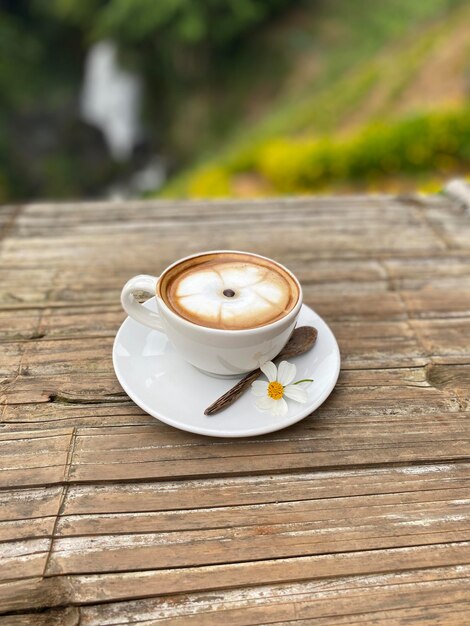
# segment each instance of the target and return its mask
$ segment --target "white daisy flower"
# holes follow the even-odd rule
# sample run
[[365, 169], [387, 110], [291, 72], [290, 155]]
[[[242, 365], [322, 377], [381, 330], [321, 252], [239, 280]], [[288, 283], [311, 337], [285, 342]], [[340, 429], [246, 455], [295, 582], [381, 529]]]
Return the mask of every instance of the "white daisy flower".
[[282, 417], [288, 412], [288, 406], [284, 396], [299, 403], [307, 403], [307, 389], [296, 386], [300, 383], [313, 382], [313, 379], [305, 379], [292, 383], [296, 374], [296, 366], [286, 361], [282, 361], [277, 368], [273, 362], [270, 361], [263, 364], [260, 368], [267, 378], [267, 381], [256, 381], [252, 383], [252, 393], [259, 398], [254, 403], [260, 410], [269, 410], [272, 415]]

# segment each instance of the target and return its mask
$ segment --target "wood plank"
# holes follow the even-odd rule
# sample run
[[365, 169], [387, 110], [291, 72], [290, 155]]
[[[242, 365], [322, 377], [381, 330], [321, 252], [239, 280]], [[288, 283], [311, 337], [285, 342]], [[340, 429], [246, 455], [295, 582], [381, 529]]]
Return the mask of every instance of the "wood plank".
[[[210, 224], [210, 220], [232, 221], [235, 215], [242, 220], [260, 219], [270, 221], [275, 217], [288, 222], [298, 219], [305, 220], [311, 217], [318, 220], [335, 222], [340, 230], [346, 222], [376, 221], [379, 217], [391, 222], [395, 219], [411, 220], [426, 227], [422, 208], [417, 209], [415, 203], [398, 200], [390, 195], [377, 197], [367, 196], [317, 196], [290, 198], [270, 198], [251, 201], [183, 201], [147, 200], [143, 201], [66, 203], [30, 204], [23, 207], [21, 219], [17, 221], [15, 232], [23, 235], [39, 233], [45, 235], [52, 229], [59, 229], [63, 232], [77, 232], [81, 227], [85, 232], [88, 225], [91, 233], [105, 227], [124, 230], [128, 227], [146, 228], [151, 221], [180, 223], [181, 227], [199, 217]], [[424, 204], [432, 211], [446, 218], [446, 213], [455, 213], [450, 201], [436, 202], [436, 198], [429, 198]]]
[[39, 338], [38, 328], [40, 317], [40, 311], [32, 309], [20, 310], [14, 312], [8, 311], [0, 311], [0, 342], [5, 341], [29, 340]]
[[[44, 517], [32, 519], [26, 519], [11, 521], [4, 521], [0, 522], [0, 542], [4, 542], [22, 539], [28, 539], [40, 537], [48, 537], [52, 536], [55, 523], [57, 517], [54, 516], [50, 517]], [[1, 555], [1, 546], [0, 553]]]
[[[153, 219], [157, 216], [164, 216], [184, 220], [193, 215], [209, 216], [215, 214], [226, 215], [228, 211], [251, 214], [254, 212], [272, 214], [273, 210], [288, 210], [292, 206], [299, 210], [310, 209], [313, 205], [317, 211], [328, 212], [333, 205], [339, 210], [348, 207], [356, 210], [373, 209], [382, 204], [397, 200], [394, 196], [383, 194], [379, 196], [372, 196], [368, 194], [339, 195], [260, 198], [248, 201], [232, 199], [222, 199], [215, 201], [204, 199], [189, 200], [167, 199], [130, 199], [123, 201], [110, 202], [105, 200], [61, 202], [31, 202], [24, 206], [24, 217], [33, 220], [43, 220], [48, 225], [58, 218], [71, 223], [79, 223], [83, 221], [94, 223], [132, 221], [135, 216], [146, 216]], [[452, 202], [436, 195], [422, 200], [431, 206], [453, 208]], [[404, 202], [415, 207], [415, 203]], [[398, 200], [403, 205], [403, 199]]]
[[63, 494], [63, 488], [59, 487], [36, 489], [25, 489], [0, 491], [0, 542], [46, 537], [52, 536]]
[[341, 348], [342, 368], [381, 367], [407, 367], [426, 364], [428, 360], [428, 352], [419, 342], [413, 328], [408, 321], [398, 322], [339, 322], [333, 321], [330, 325]]
[[28, 486], [53, 484], [63, 482], [67, 474], [69, 454], [73, 433], [73, 429], [56, 429], [52, 433], [46, 430], [40, 431], [4, 434], [0, 436], [0, 487], [7, 488], [24, 485]]
[[322, 293], [326, 295], [346, 292], [351, 293], [378, 292], [383, 293], [389, 289], [389, 279], [388, 274], [381, 260], [375, 259], [362, 259], [350, 258], [346, 260], [339, 257], [325, 260], [317, 257], [314, 250], [303, 247], [289, 254], [280, 249], [277, 258], [299, 277], [303, 285], [312, 288], [312, 303], [315, 308], [315, 297]]
[[439, 389], [451, 389], [463, 399], [463, 406], [468, 395], [468, 389], [470, 389], [470, 364], [454, 365], [445, 365], [433, 363], [426, 368], [426, 375], [429, 382], [435, 387]]
[[44, 613], [27, 613], [15, 615], [0, 616], [0, 626], [79, 626], [80, 620], [79, 610], [74, 607], [66, 607], [68, 608], [53, 609]]
[[[404, 571], [424, 567], [439, 567], [445, 565], [467, 564], [469, 544], [465, 543], [348, 553], [341, 555], [322, 555], [318, 556], [201, 567], [197, 568], [90, 575], [65, 576], [4, 583], [0, 587], [0, 607], [4, 610], [20, 609], [26, 606], [42, 607], [59, 605], [69, 602], [84, 604], [160, 596], [176, 593], [211, 590], [222, 590], [236, 587], [304, 580], [320, 580], [340, 576]], [[32, 598], [29, 603], [22, 593], [27, 590]]]
[[[394, 202], [378, 202], [370, 207], [362, 206], [356, 212], [342, 204], [329, 206], [324, 211], [312, 201], [308, 202], [311, 220], [297, 212], [285, 216], [285, 220], [273, 220], [273, 208], [266, 213], [266, 224], [262, 223], [261, 215], [224, 217], [211, 223], [209, 219], [153, 221], [160, 231], [159, 258], [171, 258], [175, 250], [185, 247], [188, 253], [204, 249], [236, 249], [242, 240], [245, 248], [276, 257], [276, 251], [282, 250], [285, 255], [303, 248], [305, 241], [316, 241], [315, 251], [318, 258], [329, 258], [341, 249], [344, 256], [367, 256], [392, 254], [399, 255], [409, 252], [434, 253], [447, 250], [446, 244], [413, 207]], [[10, 236], [5, 243], [2, 256], [7, 263], [15, 262], [22, 265], [45, 265], [53, 263], [56, 269], [72, 264], [93, 266], [99, 264], [102, 250], [107, 249], [107, 262], [119, 265], [121, 260], [121, 250], [125, 248], [130, 259], [135, 257], [134, 249], [139, 251], [139, 257], [155, 258], [155, 243], [150, 221], [146, 220], [140, 225], [136, 214], [128, 229], [125, 223], [117, 223], [109, 229], [90, 224], [72, 235], [61, 225], [59, 216], [55, 221], [58, 236], [49, 238], [55, 245], [45, 245], [46, 234], [42, 231], [35, 233], [27, 224], [23, 230], [21, 218], [17, 220], [16, 229], [21, 237]], [[28, 247], [23, 247], [21, 258], [18, 254], [23, 236], [28, 236]], [[366, 220], [368, 229], [362, 228]]]
[[[72, 395], [66, 385], [59, 384], [49, 387], [48, 381], [37, 387], [33, 386], [24, 388], [19, 392], [15, 392], [14, 397], [20, 403], [7, 405], [4, 409], [2, 419], [8, 431], [21, 431], [25, 429], [42, 429], [46, 427], [50, 429], [79, 426], [107, 426], [114, 427], [138, 425], [155, 425], [155, 419], [148, 415], [130, 401], [124, 398], [121, 391], [115, 396], [109, 393], [113, 390], [108, 388], [101, 399], [97, 394], [102, 387], [102, 380], [100, 376], [97, 381], [97, 389], [75, 389]], [[58, 394], [57, 398], [63, 398], [71, 401], [50, 402], [51, 394]]]
[[[371, 400], [370, 420], [364, 408], [364, 394], [357, 396], [360, 407], [355, 411], [350, 407], [353, 400], [349, 389], [339, 390], [312, 416], [284, 431], [244, 441], [219, 440], [184, 434], [168, 429], [160, 429], [160, 425], [134, 427], [80, 429], [77, 434], [75, 453], [72, 462], [71, 475], [75, 481], [93, 480], [93, 481], [174, 477], [274, 471], [279, 472], [288, 468], [306, 469], [397, 462], [454, 459], [460, 459], [468, 455], [468, 423], [455, 405], [456, 414], [442, 412], [441, 408], [417, 404], [412, 429], [406, 398], [401, 413], [380, 405], [385, 394], [386, 387]], [[330, 414], [328, 409], [343, 390], [346, 414], [342, 415], [337, 406]], [[420, 419], [418, 413], [431, 409], [431, 415]], [[390, 387], [389, 393], [391, 398], [397, 393]], [[382, 426], [387, 418], [387, 430]]]
[[115, 462], [109, 464], [103, 463], [83, 463], [79, 461], [71, 468], [71, 479], [81, 482], [96, 481], [96, 482], [144, 479], [166, 479], [173, 477], [179, 479], [194, 476], [208, 476], [240, 474], [254, 472], [264, 473], [269, 472], [281, 472], [290, 468], [298, 470], [345, 467], [349, 465], [369, 465], [396, 462], [410, 462], [458, 460], [467, 456], [469, 443], [457, 440], [443, 447], [437, 442], [427, 442], [423, 444], [402, 444], [394, 451], [392, 447], [372, 449], [364, 456], [364, 447], [356, 450], [341, 449], [339, 445], [335, 446], [336, 456], [331, 449], [318, 453], [311, 444], [311, 452], [292, 452], [272, 455], [269, 459], [270, 450], [265, 447], [257, 454], [249, 457], [249, 465], [243, 466], [243, 455], [226, 459], [219, 457], [187, 458], [142, 461], [137, 453], [131, 461], [125, 452], [115, 456]]
[[43, 376], [52, 374], [85, 373], [91, 378], [96, 374], [103, 372], [110, 373], [110, 356], [112, 352], [113, 337], [97, 337], [92, 341], [68, 340], [26, 342], [22, 356], [22, 369], [27, 368], [27, 375], [31, 377], [39, 375]]
[[[393, 511], [394, 516], [400, 516], [402, 507], [407, 509], [411, 507], [423, 514], [430, 508], [448, 508], [450, 512], [457, 501], [466, 507], [470, 505], [468, 498], [470, 478], [463, 488], [453, 488], [447, 491], [435, 490], [431, 492], [407, 493], [367, 496], [356, 496], [353, 501], [347, 497], [320, 502], [316, 500], [307, 500], [250, 505], [204, 508], [189, 510], [172, 510], [168, 512], [147, 511], [140, 513], [134, 512], [114, 514], [109, 513], [72, 515], [62, 516], [57, 525], [56, 534], [61, 537], [107, 535], [153, 532], [169, 532], [223, 528], [230, 528], [235, 521], [237, 526], [262, 526], [324, 522], [337, 513], [349, 509], [348, 514], [352, 517], [360, 517], [362, 522], [372, 513], [386, 514]], [[452, 497], [452, 503], [447, 502]]]
[[119, 607], [113, 604], [84, 607], [80, 608], [81, 624], [87, 626], [97, 626], [103, 624], [124, 624], [128, 618], [144, 623], [201, 624], [208, 625], [224, 623], [232, 625], [261, 624], [300, 620], [315, 620], [322, 617], [333, 619], [363, 612], [384, 611], [469, 602], [468, 567], [430, 570], [419, 570], [406, 574], [392, 574], [340, 579], [336, 581], [312, 582], [228, 591], [218, 593], [175, 596], [164, 599], [153, 599], [119, 603]]
[[[461, 498], [462, 492], [457, 492], [458, 498], [453, 501], [451, 492], [445, 501], [424, 503], [406, 502], [412, 498], [403, 497], [403, 504], [398, 504], [399, 499], [390, 498], [390, 507], [379, 507], [367, 502], [363, 508], [356, 502], [338, 502], [335, 510], [319, 509], [316, 516], [306, 503], [284, 507], [280, 505], [259, 505], [252, 510], [251, 526], [248, 511], [232, 509], [226, 514], [235, 516], [232, 523], [223, 520], [225, 511], [210, 510], [209, 528], [197, 529], [197, 512], [185, 512], [189, 522], [194, 517], [194, 529], [159, 531], [159, 521], [166, 516], [136, 514], [132, 524], [132, 516], [117, 516], [106, 524], [103, 518], [83, 520], [78, 532], [103, 526], [105, 535], [55, 537], [46, 575], [65, 573], [90, 573], [144, 569], [150, 565], [156, 568], [184, 567], [343, 552], [423, 545], [462, 541], [468, 538], [470, 530], [469, 501]], [[115, 531], [120, 520], [123, 532], [110, 535]], [[70, 527], [62, 527], [62, 532], [70, 534]], [[66, 524], [73, 524], [75, 520], [68, 520]], [[257, 513], [260, 517], [259, 522], [255, 520]], [[289, 522], [289, 510], [293, 516]]]
[[12, 580], [0, 582], [0, 614], [11, 612], [34, 610], [66, 605], [70, 602], [68, 582], [65, 577], [61, 578], [45, 578], [41, 576]]
[[[385, 387], [365, 398], [364, 390], [351, 394], [351, 387], [339, 387], [335, 395], [309, 419], [278, 433], [244, 442], [213, 440], [175, 430], [146, 416], [142, 426], [78, 429], [71, 473], [73, 480], [126, 480], [132, 477], [160, 479], [174, 475], [176, 466], [179, 476], [240, 473], [249, 470], [239, 463], [246, 458], [251, 472], [255, 466], [261, 472], [280, 471], [284, 467], [311, 468], [344, 464], [378, 463], [410, 459], [414, 461], [459, 458], [467, 454], [468, 422], [460, 412], [458, 399], [429, 387], [412, 387], [413, 394], [404, 396], [402, 408], [393, 401], [398, 388]], [[14, 476], [19, 486], [63, 481], [72, 430], [60, 428], [51, 432], [40, 430], [23, 432], [16, 431], [2, 437], [3, 457], [5, 481]], [[382, 430], [385, 416], [387, 420], [387, 431]], [[253, 456], [254, 442], [257, 446], [257, 454]], [[389, 396], [390, 408], [384, 403]], [[414, 419], [410, 429], [410, 413]]]
[[422, 257], [412, 256], [402, 258], [398, 257], [381, 259], [381, 264], [388, 278], [393, 289], [414, 292], [438, 289], [444, 289], [457, 291], [461, 289], [468, 290], [470, 278], [470, 269], [468, 249], [462, 251], [457, 255], [440, 255], [438, 259], [431, 255]]
[[470, 478], [470, 463], [458, 463], [394, 467], [353, 469], [337, 471], [281, 474], [274, 476], [257, 475], [227, 478], [207, 478], [196, 480], [100, 485], [70, 485], [64, 502], [63, 515], [88, 515], [98, 513], [118, 513], [177, 510], [224, 506], [235, 506], [334, 498], [386, 494], [398, 494], [404, 492], [426, 492], [438, 489], [464, 488]]
[[[319, 626], [335, 626], [360, 624], [367, 625], [387, 624], [391, 625], [406, 624], [410, 626], [414, 624], [431, 624], [435, 626], [466, 626], [470, 609], [470, 602], [463, 601], [429, 606], [409, 607], [384, 611], [381, 610], [345, 616], [340, 618], [336, 616], [332, 618], [326, 617], [314, 621]], [[293, 621], [277, 623], [279, 626], [297, 625], [303, 626], [309, 622], [302, 619]]]
[[96, 574], [63, 575], [44, 578], [31, 578], [20, 581], [7, 581], [0, 584], [0, 610], [5, 611], [58, 606], [70, 603], [77, 605], [171, 595], [177, 593], [223, 590], [234, 588], [308, 580], [329, 580], [343, 576], [354, 576], [374, 573], [403, 572], [420, 568], [467, 565], [470, 546], [467, 542], [369, 551], [359, 551], [337, 555], [324, 555], [197, 567]]
[[198, 567], [97, 574], [60, 576], [43, 580], [48, 585], [52, 581], [65, 586], [69, 591], [69, 597], [74, 603], [85, 604], [161, 596], [180, 593], [222, 590], [233, 588], [308, 580], [326, 580], [334, 577], [406, 571], [421, 568], [468, 564], [468, 544], [456, 543], [451, 544], [389, 549], [295, 558], [269, 560]]
[[45, 488], [41, 487], [36, 489], [10, 489], [7, 491], [0, 491], [0, 521], [13, 520], [33, 519], [55, 515], [58, 511], [62, 493], [62, 487], [53, 487]]
[[[122, 252], [124, 248], [130, 263], [135, 263], [137, 259], [146, 260], [156, 273], [180, 255], [177, 251], [184, 250], [186, 254], [215, 249], [245, 249], [278, 259], [280, 250], [283, 256], [292, 256], [305, 245], [305, 241], [315, 242], [315, 256], [319, 259], [328, 259], [336, 256], [339, 249], [343, 258], [359, 258], [363, 259], [392, 256], [419, 255], [431, 255], [448, 252], [444, 244], [429, 230], [424, 229], [418, 222], [403, 215], [404, 219], [392, 216], [387, 221], [377, 214], [366, 232], [363, 228], [363, 216], [355, 223], [349, 216], [342, 229], [336, 228], [335, 217], [337, 221], [343, 217], [333, 215], [323, 223], [316, 217], [308, 221], [302, 220], [276, 223], [271, 215], [264, 225], [256, 216], [251, 220], [240, 220], [235, 216], [232, 222], [225, 220], [212, 224], [195, 217], [195, 223], [151, 223], [142, 225], [141, 230], [120, 228], [113, 232], [92, 228], [88, 234], [68, 234], [61, 232], [55, 237], [47, 236], [27, 237], [28, 245], [24, 247], [24, 238], [10, 236], [3, 244], [2, 256], [6, 264], [18, 267], [34, 266], [36, 261], [38, 267], [70, 268], [75, 260], [79, 268], [98, 266], [102, 263], [103, 256], [102, 251], [106, 249], [106, 264], [122, 265]], [[157, 257], [154, 232], [158, 228], [159, 235]]]
[[0, 208], [0, 244], [3, 239], [9, 234], [13, 227], [15, 222], [23, 208], [21, 205], [2, 205]]
[[402, 291], [401, 295], [411, 318], [439, 318], [440, 320], [447, 318], [455, 318], [470, 317], [470, 277], [468, 281], [469, 286], [465, 287], [465, 283], [461, 283], [459, 289], [431, 289], [416, 291]]
[[22, 307], [38, 305], [38, 303], [47, 302], [54, 277], [58, 274], [53, 268], [29, 267], [17, 267], [16, 263], [10, 264], [6, 262], [0, 248], [0, 306]]
[[470, 246], [470, 230], [468, 226], [468, 213], [461, 208], [452, 210], [439, 206], [430, 206], [421, 210], [426, 220], [431, 226], [436, 234], [438, 234], [447, 241], [452, 248], [464, 248], [468, 249]]
[[2, 357], [0, 361], [0, 390], [7, 388], [15, 380], [20, 369], [21, 360], [25, 350], [25, 343], [11, 343], [9, 342], [1, 346], [2, 353]]
[[433, 360], [439, 362], [439, 357], [447, 357], [451, 356], [467, 362], [470, 355], [470, 318], [464, 316], [463, 318], [440, 320], [442, 319], [430, 320], [410, 320], [410, 324], [429, 353], [433, 355]]
[[42, 538], [19, 540], [0, 544], [0, 554], [2, 565], [0, 572], [0, 581], [42, 576], [46, 565], [51, 546], [51, 537], [42, 537]]
[[[59, 361], [58, 372], [49, 372], [45, 375], [32, 375], [28, 365], [23, 367], [21, 374], [6, 380], [4, 384], [0, 383], [1, 397], [2, 402], [5, 406], [3, 419], [8, 422], [10, 410], [16, 415], [18, 412], [18, 421], [25, 423], [36, 421], [35, 415], [40, 415], [48, 421], [53, 421], [55, 414], [64, 412], [70, 409], [80, 412], [81, 406], [95, 404], [98, 411], [101, 404], [110, 405], [108, 411], [112, 411], [114, 405], [118, 404], [128, 406], [128, 412], [133, 413], [133, 404], [122, 389], [117, 380], [114, 372], [104, 371], [97, 372], [93, 377], [86, 375], [85, 365], [78, 362], [79, 371], [74, 372], [74, 363], [66, 363], [71, 370], [64, 373], [64, 362]], [[14, 404], [23, 405], [28, 404], [28, 407], [20, 407], [16, 412]]]

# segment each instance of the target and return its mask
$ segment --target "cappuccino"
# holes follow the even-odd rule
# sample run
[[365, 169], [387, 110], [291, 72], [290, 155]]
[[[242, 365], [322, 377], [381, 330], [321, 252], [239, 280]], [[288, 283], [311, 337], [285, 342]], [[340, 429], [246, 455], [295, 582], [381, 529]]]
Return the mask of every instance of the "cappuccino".
[[281, 266], [272, 261], [246, 253], [220, 252], [205, 254], [183, 261], [165, 272], [159, 282], [158, 289], [161, 297], [169, 308], [179, 316], [197, 325], [224, 330], [241, 330], [255, 328], [270, 324], [284, 317], [294, 308], [300, 296], [299, 286], [293, 276]]

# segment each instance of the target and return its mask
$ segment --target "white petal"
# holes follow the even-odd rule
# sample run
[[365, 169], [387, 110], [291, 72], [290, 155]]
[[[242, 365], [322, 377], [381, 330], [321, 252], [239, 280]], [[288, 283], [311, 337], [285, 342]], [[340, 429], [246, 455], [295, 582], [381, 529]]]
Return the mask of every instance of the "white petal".
[[260, 366], [261, 371], [262, 371], [270, 382], [276, 380], [277, 373], [277, 369], [273, 362], [269, 361], [264, 363], [264, 364]]
[[252, 393], [256, 396], [267, 396], [267, 391], [269, 383], [268, 381], [254, 381], [251, 386], [252, 390]]
[[287, 414], [288, 410], [288, 406], [286, 401], [282, 398], [279, 400], [274, 400], [274, 405], [270, 408], [272, 416], [281, 417]]
[[284, 388], [284, 395], [289, 398], [297, 402], [302, 403], [306, 403], [308, 398], [308, 394], [306, 389], [302, 389], [297, 385], [289, 385]]
[[278, 375], [277, 380], [284, 386], [288, 385], [294, 380], [296, 373], [296, 366], [293, 364], [286, 361], [282, 361], [279, 365], [278, 371]]
[[263, 410], [272, 410], [273, 405], [277, 402], [268, 396], [264, 396], [259, 398], [255, 401], [255, 405], [260, 409]]

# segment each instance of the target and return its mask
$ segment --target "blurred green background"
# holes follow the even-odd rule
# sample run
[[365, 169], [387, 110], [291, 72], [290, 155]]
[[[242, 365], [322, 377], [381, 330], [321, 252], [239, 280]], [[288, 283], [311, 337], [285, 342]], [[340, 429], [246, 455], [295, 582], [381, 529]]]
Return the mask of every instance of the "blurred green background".
[[461, 0], [215, 0], [1, 0], [0, 5], [0, 202], [39, 199], [155, 196], [174, 197], [253, 197], [298, 193], [345, 193], [361, 191], [438, 191], [446, 179], [470, 173], [470, 3]]

